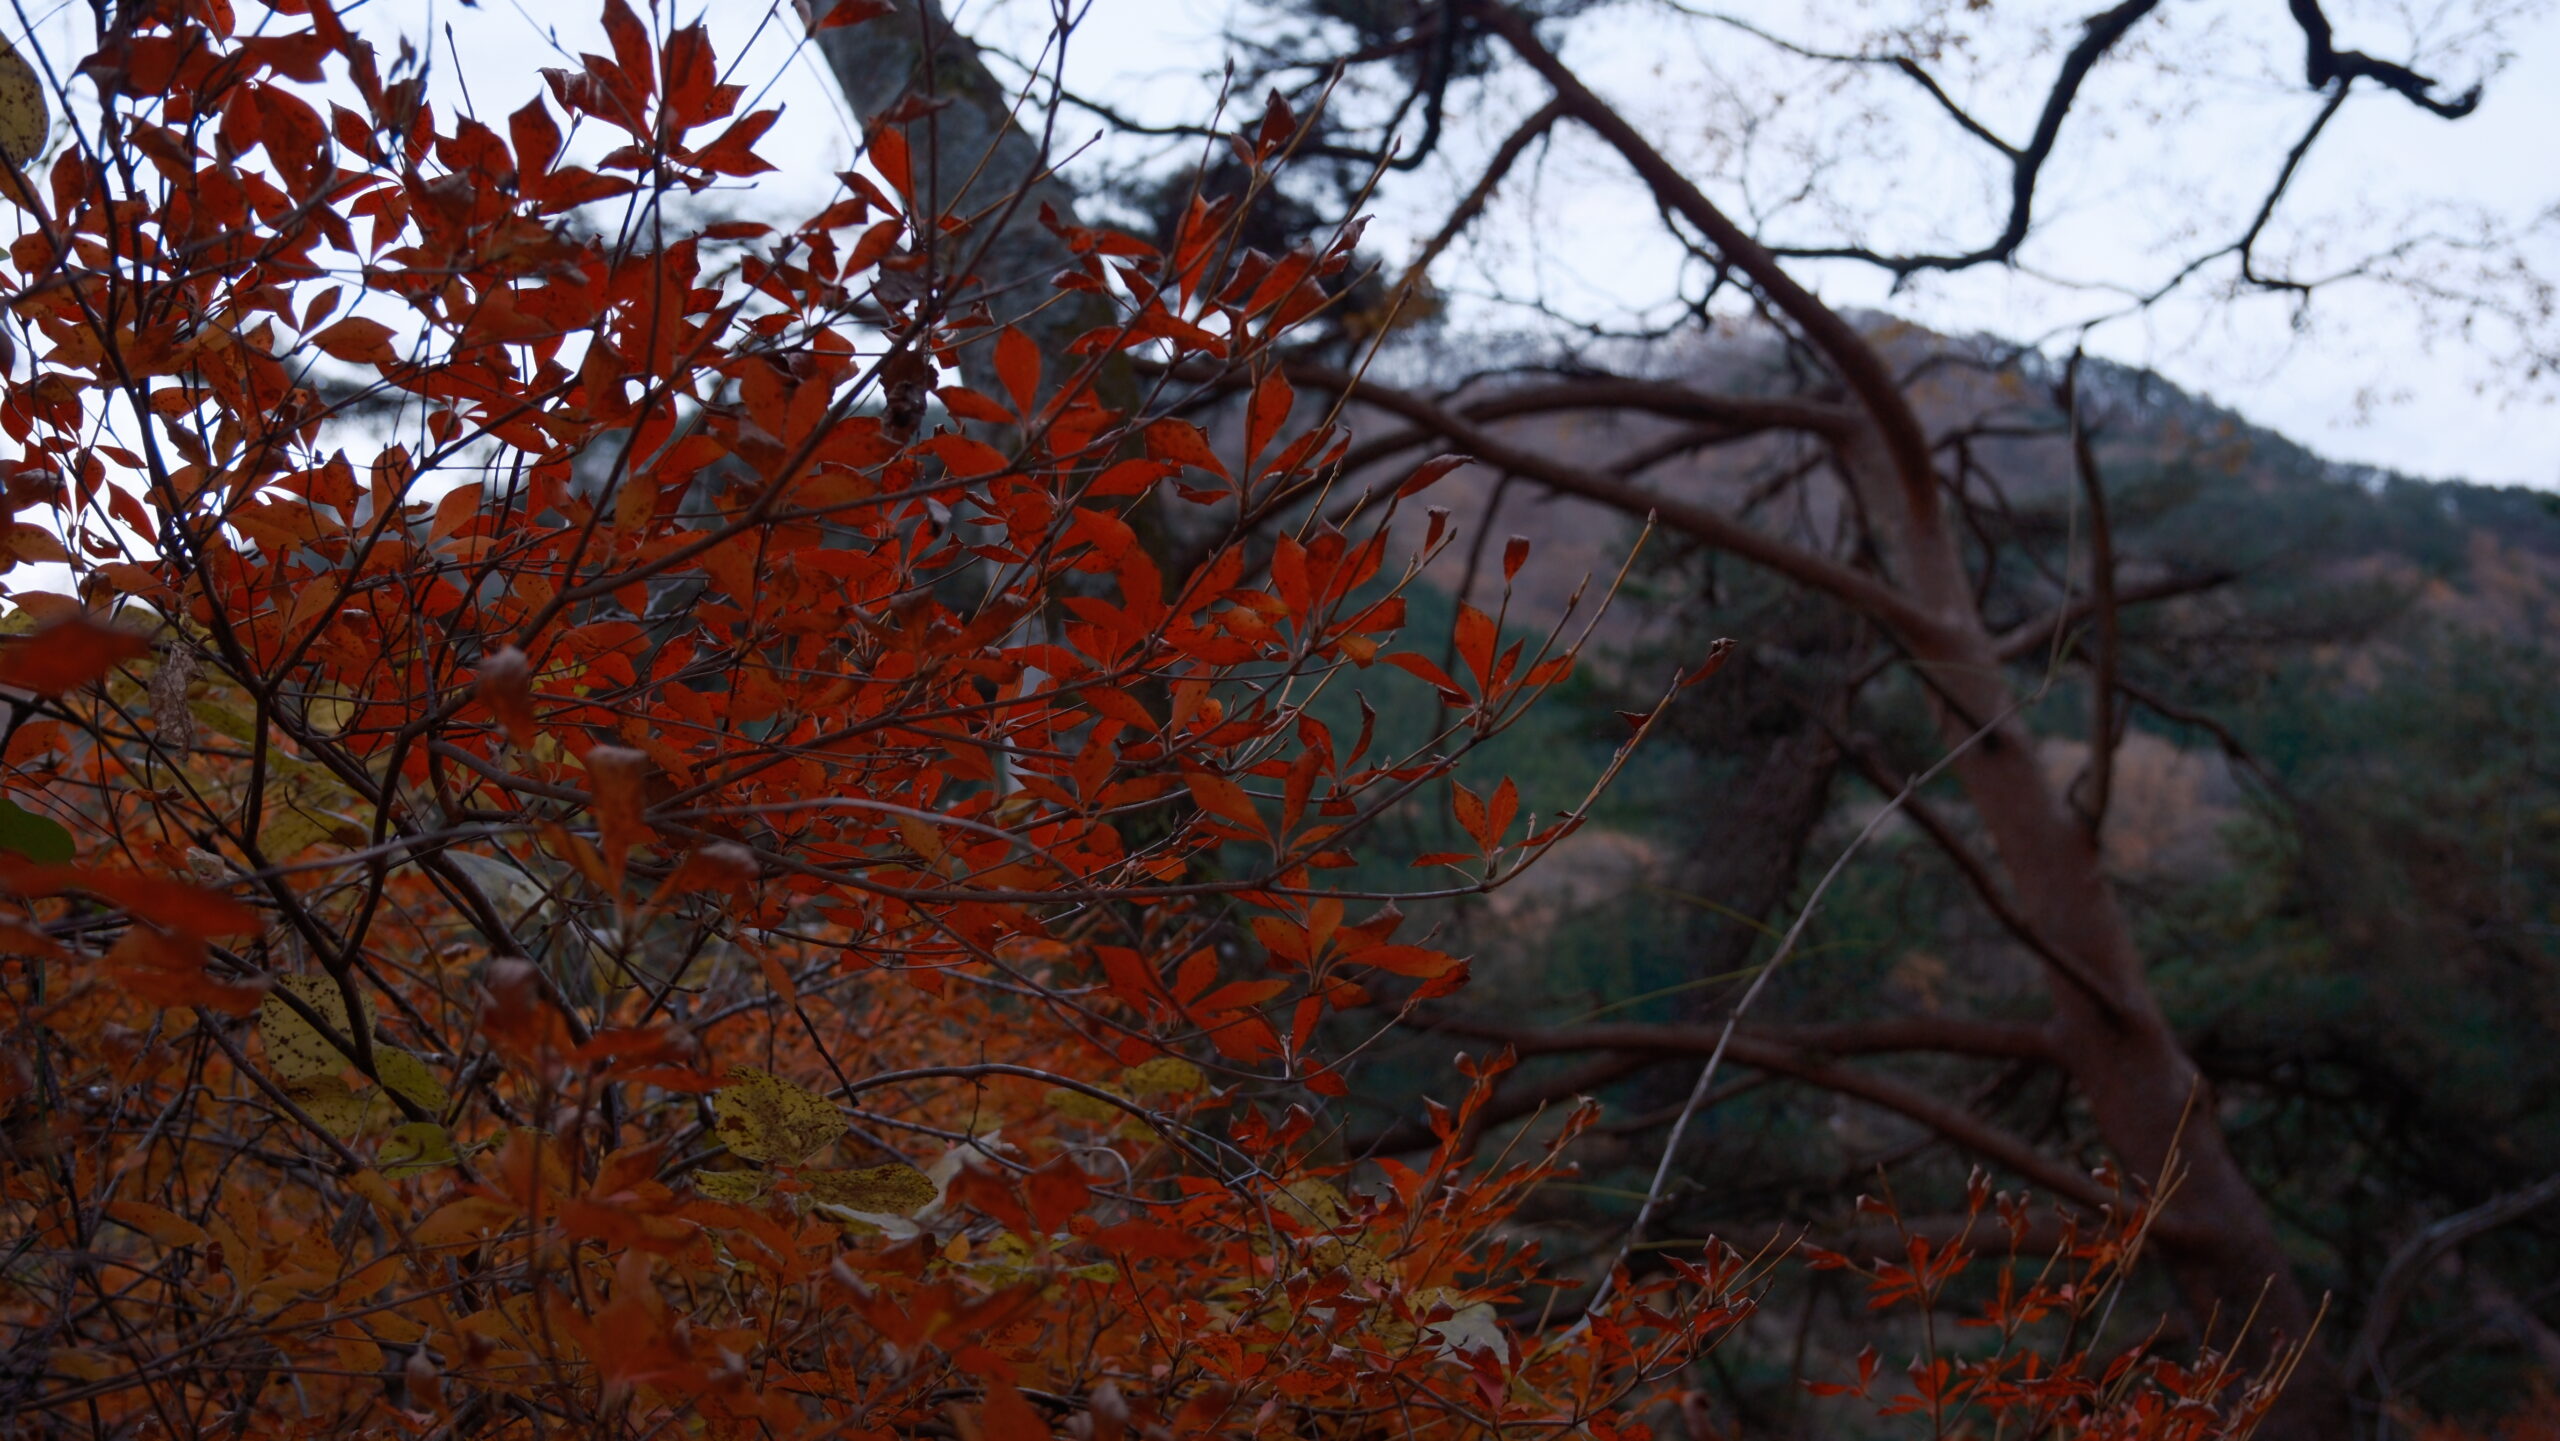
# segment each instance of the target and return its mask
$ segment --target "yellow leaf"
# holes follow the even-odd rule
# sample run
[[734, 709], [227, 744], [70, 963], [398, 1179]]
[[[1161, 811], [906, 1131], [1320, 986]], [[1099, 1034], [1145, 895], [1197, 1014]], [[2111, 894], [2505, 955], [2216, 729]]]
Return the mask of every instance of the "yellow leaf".
[[1045, 1100], [1050, 1109], [1073, 1120], [1106, 1125], [1117, 1121], [1126, 1113], [1109, 1102], [1085, 1092], [1063, 1087], [1052, 1087], [1046, 1092]]
[[305, 701], [305, 715], [314, 728], [329, 734], [340, 733], [353, 723], [358, 711], [358, 704], [341, 686], [330, 685], [316, 689]]
[[118, 1200], [108, 1204], [106, 1212], [108, 1216], [166, 1246], [206, 1245], [210, 1236], [201, 1226], [159, 1206], [135, 1200]]
[[345, 1180], [348, 1188], [367, 1201], [384, 1216], [397, 1224], [406, 1224], [408, 1210], [380, 1173], [368, 1168], [359, 1171]]
[[15, 47], [0, 39], [0, 153], [14, 166], [25, 168], [41, 154], [50, 130], [50, 119], [43, 86], [34, 68]]
[[416, 1056], [398, 1048], [376, 1044], [372, 1051], [377, 1074], [385, 1087], [431, 1114], [442, 1114], [450, 1100], [447, 1089], [426, 1063]]
[[692, 1183], [697, 1192], [712, 1200], [738, 1204], [752, 1203], [764, 1193], [769, 1184], [769, 1175], [758, 1171], [735, 1170], [731, 1171], [698, 1171], [693, 1174]]
[[[352, 1061], [273, 991], [261, 1004], [258, 1029], [270, 1070], [290, 1086], [323, 1078], [333, 1078]], [[280, 977], [276, 991], [289, 991], [325, 1019], [340, 1036], [353, 1035], [340, 987], [332, 977], [303, 975]]]
[[199, 700], [190, 703], [189, 710], [198, 721], [209, 729], [232, 740], [245, 743], [252, 741], [256, 734], [256, 725], [251, 718], [231, 708], [209, 700]]
[[1327, 1181], [1309, 1177], [1292, 1182], [1275, 1200], [1279, 1211], [1307, 1227], [1328, 1230], [1340, 1225], [1346, 1209], [1346, 1201], [1340, 1190]]
[[1175, 1056], [1159, 1056], [1124, 1070], [1121, 1077], [1123, 1088], [1132, 1096], [1143, 1097], [1172, 1094], [1188, 1094], [1206, 1088], [1207, 1080], [1200, 1068], [1189, 1060]]
[[382, 1143], [377, 1153], [377, 1164], [384, 1177], [397, 1178], [420, 1174], [437, 1167], [454, 1163], [457, 1155], [450, 1136], [443, 1127], [431, 1122], [410, 1122], [394, 1128]]
[[366, 1128], [371, 1108], [364, 1097], [360, 1097], [342, 1080], [335, 1076], [324, 1076], [306, 1080], [287, 1087], [293, 1099], [313, 1120], [342, 1140], [360, 1136]]
[[288, 806], [279, 808], [274, 819], [259, 832], [260, 850], [269, 862], [278, 862], [291, 859], [310, 846], [332, 838], [334, 828], [298, 809]]
[[774, 1164], [797, 1164], [844, 1132], [849, 1122], [827, 1099], [769, 1073], [744, 1066], [729, 1072], [730, 1083], [715, 1094], [716, 1135], [737, 1157]]
[[910, 1216], [933, 1202], [938, 1194], [935, 1183], [920, 1170], [910, 1165], [894, 1163], [860, 1170], [816, 1172], [798, 1177], [813, 1202], [865, 1213]]

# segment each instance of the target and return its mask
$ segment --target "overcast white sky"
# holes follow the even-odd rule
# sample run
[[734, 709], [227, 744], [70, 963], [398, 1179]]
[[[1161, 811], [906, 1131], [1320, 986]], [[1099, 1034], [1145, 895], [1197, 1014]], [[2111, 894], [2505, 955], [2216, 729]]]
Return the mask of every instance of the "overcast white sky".
[[[2533, 276], [2560, 275], [2560, 164], [2560, 22], [2548, 0], [2330, 0], [2341, 43], [2392, 58], [2420, 57], [2456, 87], [2489, 73], [2487, 99], [2471, 118], [2448, 125], [2378, 92], [2349, 104], [2297, 180], [2263, 253], [2311, 270], [2340, 268], [2406, 236], [2427, 241], [2389, 264], [2444, 294], [2415, 304], [2410, 287], [2350, 282], [2323, 291], [2305, 319], [2280, 297], [2225, 304], [2209, 286], [2095, 333], [2094, 350], [2158, 370], [2330, 455], [2428, 475], [2560, 487], [2560, 388], [2524, 374], [2514, 328], [2442, 296], [2488, 295], [2518, 313], [2546, 304]], [[2023, 271], [1984, 270], [1890, 294], [1882, 277], [1854, 266], [1814, 267], [1808, 277], [1834, 301], [1879, 305], [1942, 329], [2037, 337], [2117, 306], [2095, 283], [2148, 285], [2240, 228], [2317, 101], [2299, 85], [2299, 43], [2278, 0], [2183, 0], [2138, 33], [2140, 43], [2095, 76], [2050, 173]], [[1997, 231], [2004, 177], [1889, 76], [1844, 88], [1728, 28], [1684, 18], [1667, 0], [1627, 0], [1563, 29], [1566, 58], [1735, 208], [1762, 210], [1769, 233], [1820, 239], [1874, 223], [1885, 238], [1958, 245]], [[1534, 295], [1578, 315], [1628, 322], [1659, 315], [1683, 264], [1614, 159], [1569, 133], [1507, 188], [1476, 244], [1454, 253], [1443, 273], [1463, 322], [1519, 324], [1522, 313], [1491, 298]], [[1950, 0], [1740, 0], [1732, 10], [1788, 34], [1836, 46], [1892, 15], [1944, 12], [1965, 45], [1944, 63], [1948, 86], [2012, 139], [2027, 133], [2054, 55], [2093, 0], [2000, 0], [1978, 13]], [[731, 73], [785, 112], [759, 149], [782, 168], [736, 197], [742, 209], [783, 214], [824, 205], [854, 148], [844, 110], [785, 2], [660, 0], [660, 14], [707, 16]], [[433, 45], [437, 101], [504, 113], [536, 90], [538, 69], [603, 44], [590, 0], [340, 0], [387, 50], [394, 31]], [[1155, 122], [1199, 119], [1232, 25], [1258, 19], [1250, 0], [1094, 0], [1067, 58], [1070, 87]], [[1381, 190], [1369, 243], [1395, 263], [1435, 226], [1466, 169], [1543, 97], [1525, 85], [1466, 97], [1440, 161]], [[1026, 55], [1048, 30], [1046, 0], [956, 0], [961, 27]], [[57, 58], [86, 51], [87, 6], [64, 4], [36, 17], [35, 36]], [[1099, 126], [1070, 109], [1058, 133], [1075, 144]], [[2530, 339], [2549, 355], [2560, 324], [2545, 316]], [[1821, 186], [1799, 196], [1811, 156], [1825, 159]]]

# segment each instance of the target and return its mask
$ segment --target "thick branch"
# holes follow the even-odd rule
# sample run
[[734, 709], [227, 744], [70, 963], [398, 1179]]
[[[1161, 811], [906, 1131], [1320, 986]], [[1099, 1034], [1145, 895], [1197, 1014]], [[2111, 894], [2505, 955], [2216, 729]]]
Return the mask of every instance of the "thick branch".
[[[2010, 261], [2030, 230], [2035, 191], [2044, 165], [2049, 160], [2077, 92], [2094, 66], [2124, 35], [2158, 6], [2159, 0], [2123, 0], [2118, 5], [2086, 20], [2081, 38], [2065, 56], [2032, 135], [2024, 147], [1999, 146], [2011, 157], [2011, 209], [2001, 232], [1994, 240], [1974, 250], [1947, 254], [1885, 255], [1863, 247], [1781, 247], [1776, 253], [1795, 258], [1851, 259], [1879, 266], [1901, 278], [1922, 270], [1958, 271], [1987, 263]], [[1999, 142], [1969, 123], [1967, 128], [1998, 146]]]
[[1936, 477], [1923, 427], [1881, 357], [1844, 318], [1802, 287], [1768, 250], [1716, 207], [1694, 183], [1539, 41], [1529, 20], [1500, 0], [1473, 0], [1473, 10], [1549, 83], [1566, 111], [1616, 149], [1664, 207], [1688, 221], [1818, 349], [1870, 416], [1891, 459], [1915, 521], [1934, 527], [1938, 507]]
[[1291, 383], [1317, 388], [1390, 412], [1429, 429], [1484, 464], [1521, 475], [1557, 491], [1581, 496], [1637, 516], [1650, 515], [1679, 531], [1839, 599], [1907, 637], [1934, 637], [1939, 622], [1874, 576], [1767, 536], [1709, 507], [1668, 497], [1506, 440], [1429, 399], [1311, 361], [1291, 361], [1284, 368]]
[[1477, 181], [1440, 228], [1408, 265], [1398, 281], [1399, 292], [1415, 285], [1443, 251], [1478, 218], [1514, 164], [1532, 143], [1549, 132], [1564, 112], [1560, 103], [1551, 101], [1527, 118], [1502, 144], [1486, 164]]
[[2101, 834], [2113, 791], [2113, 765], [2118, 729], [2116, 702], [2120, 663], [2120, 613], [2111, 518], [2103, 479], [2090, 430], [2080, 410], [2078, 377], [2083, 355], [2075, 349], [2056, 392], [2056, 401], [2069, 418], [2071, 447], [2075, 468], [2089, 508], [2092, 588], [2097, 633], [2091, 692], [2091, 729], [2087, 795], [2081, 809], [2093, 838]]
[[[2061, 637], [2096, 614], [2097, 603], [2090, 597], [2077, 597], [2051, 615], [2004, 632], [1995, 638], [1996, 651], [2002, 660], [2014, 660], [2059, 643]], [[2114, 599], [2118, 608], [2182, 597], [2217, 589], [2238, 579], [2238, 573], [2218, 570], [2171, 577], [2132, 586], [2117, 585]]]
[[[2053, 1039], [2043, 1027], [2029, 1024], [1935, 1016], [1795, 1025], [1757, 1025], [1735, 1032], [1733, 1055], [1788, 1053], [1811, 1057], [1927, 1052], [2005, 1059], [2054, 1060]], [[1551, 1028], [1528, 1032], [1461, 1020], [1432, 1021], [1432, 1028], [1464, 1036], [1503, 1040], [1524, 1055], [1597, 1050], [1650, 1052], [1665, 1055], [1711, 1055], [1723, 1028], [1717, 1025], [1618, 1023]]]
[[[2031, 1143], [1918, 1088], [1827, 1059], [1832, 1054], [1913, 1050], [2003, 1057], [2052, 1059], [2050, 1040], [2041, 1028], [1952, 1018], [1915, 1019], [1734, 1033], [1726, 1052], [1736, 1062], [1863, 1101], [1921, 1124], [1959, 1147], [1998, 1164], [2050, 1192], [2092, 1205], [2108, 1205], [2119, 1199], [2082, 1172], [2039, 1152]], [[1623, 1025], [1527, 1030], [1445, 1021], [1440, 1029], [1510, 1044], [1524, 1055], [1589, 1050], [1633, 1050], [1666, 1056], [1714, 1054], [1720, 1033], [1718, 1027]]]
[[2290, 10], [2306, 41], [2306, 80], [2312, 89], [2324, 89], [2336, 80], [2370, 79], [2387, 87], [2423, 109], [2446, 119], [2459, 119], [2474, 111], [2482, 92], [2477, 84], [2451, 100], [2438, 100], [2430, 94], [2438, 82], [2407, 67], [2353, 51], [2335, 50], [2332, 27], [2317, 0], [2289, 0]]
[[[2123, 1016], [2122, 1003], [2090, 973], [2089, 968], [2052, 945], [2011, 902], [1985, 864], [1942, 815], [1915, 794], [1904, 799], [1904, 812], [1957, 869], [1996, 921], [2049, 967], [2070, 982], [2112, 1019]], [[1887, 797], [1898, 793], [1902, 785], [1868, 746], [1853, 739], [1843, 745], [1870, 784]]]
[[[1685, 442], [1681, 447], [1733, 441], [1779, 429], [1834, 436], [1855, 426], [1857, 417], [1843, 406], [1790, 398], [1740, 396], [1702, 391], [1674, 383], [1612, 377], [1580, 377], [1558, 383], [1510, 386], [1455, 407], [1468, 420], [1484, 422], [1566, 410], [1599, 409], [1637, 412], [1714, 427], [1713, 432]], [[1387, 456], [1441, 438], [1426, 428], [1391, 433], [1355, 446], [1342, 461], [1344, 470], [1353, 474]]]

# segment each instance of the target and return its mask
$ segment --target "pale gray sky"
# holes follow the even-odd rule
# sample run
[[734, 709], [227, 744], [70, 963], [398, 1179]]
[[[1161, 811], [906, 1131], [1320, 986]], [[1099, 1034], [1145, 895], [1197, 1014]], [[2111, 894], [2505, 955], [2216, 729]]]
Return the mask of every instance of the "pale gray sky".
[[[2560, 128], [2560, 22], [2548, 0], [2331, 0], [2341, 44], [2397, 59], [2418, 56], [2456, 88], [2489, 73], [2487, 100], [2470, 119], [2448, 124], [2377, 92], [2347, 106], [2298, 180], [2261, 253], [2312, 270], [2341, 268], [2407, 236], [2424, 242], [2393, 263], [2444, 294], [2419, 304], [2408, 286], [2350, 282], [2323, 292], [2301, 325], [2289, 300], [2261, 295], [2232, 303], [2207, 286], [2097, 331], [2094, 350], [2161, 371], [2329, 455], [2423, 474], [2560, 487], [2560, 389], [2515, 363], [2527, 338], [2551, 354], [2560, 323], [2543, 316], [2531, 336], [2443, 296], [2488, 295], [2518, 314], [2546, 304], [2532, 276], [2560, 274], [2560, 168], [2549, 157]], [[2299, 85], [2299, 43], [2278, 0], [2186, 0], [2140, 30], [2140, 46], [2098, 72], [2051, 168], [2025, 266], [1933, 280], [1894, 296], [1880, 275], [1846, 264], [1810, 268], [1808, 278], [1834, 301], [1879, 305], [1938, 328], [2041, 337], [2117, 306], [2100, 284], [2149, 286], [2216, 240], [2237, 234], [2296, 133], [2319, 106]], [[1732, 29], [1685, 17], [1668, 0], [1627, 0], [1563, 29], [1566, 57], [1733, 208], [1760, 211], [1771, 234], [1828, 239], [1845, 223], [1911, 242], [1965, 243], [1997, 231], [2004, 178], [1889, 75], [1845, 88]], [[1518, 324], [1523, 313], [1494, 298], [1536, 295], [1579, 316], [1628, 322], [1661, 315], [1683, 263], [1614, 159], [1570, 132], [1516, 180], [1442, 272], [1462, 323]], [[1732, 14], [1828, 46], [1904, 13], [1945, 16], [1967, 48], [1945, 63], [1948, 86], [2009, 137], [2027, 133], [2054, 56], [2092, 0], [2000, 0], [1981, 13], [1947, 0], [1738, 0]], [[742, 207], [778, 215], [824, 205], [854, 150], [848, 119], [784, 0], [680, 0], [661, 14], [707, 17], [731, 74], [785, 113], [759, 149], [782, 168], [736, 197]], [[538, 88], [537, 70], [604, 43], [589, 0], [376, 0], [341, 7], [388, 51], [398, 31], [433, 46], [438, 104], [507, 112]], [[1248, 0], [1093, 0], [1066, 63], [1070, 87], [1152, 121], [1198, 120], [1211, 94], [1225, 29], [1259, 15]], [[1474, 96], [1454, 114], [1444, 157], [1380, 191], [1369, 244], [1397, 263], [1435, 226], [1466, 170], [1542, 97], [1525, 85]], [[1025, 55], [1046, 36], [1046, 0], [956, 0], [962, 27]], [[33, 33], [53, 56], [85, 52], [86, 7], [66, 5], [38, 17]], [[1083, 144], [1100, 126], [1072, 108], [1059, 117], [1062, 143]], [[1806, 157], [1823, 158], [1822, 185], [1803, 196]]]

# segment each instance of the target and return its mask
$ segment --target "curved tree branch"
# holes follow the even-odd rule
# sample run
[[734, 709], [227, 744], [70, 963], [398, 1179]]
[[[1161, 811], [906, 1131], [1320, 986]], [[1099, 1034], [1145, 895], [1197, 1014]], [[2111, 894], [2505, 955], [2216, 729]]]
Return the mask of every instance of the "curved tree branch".
[[2393, 1253], [2378, 1281], [2368, 1312], [2349, 1356], [2348, 1373], [2351, 1378], [2370, 1372], [2386, 1398], [2390, 1388], [2380, 1355], [2400, 1311], [2420, 1277], [2440, 1259], [2473, 1238], [2520, 1219], [2538, 1209], [2560, 1201], [2560, 1172], [2540, 1181], [2433, 1223], [2421, 1230]]
[[[1733, 1033], [1725, 1053], [1741, 1064], [1863, 1101], [1902, 1116], [2052, 1192], [2092, 1205], [2110, 1205], [2121, 1199], [2079, 1170], [2043, 1154], [2030, 1142], [1922, 1089], [1830, 1059], [1833, 1055], [1918, 1050], [2015, 1058], [2052, 1059], [2052, 1041], [2041, 1028], [1952, 1018], [1913, 1019]], [[1633, 1051], [1666, 1057], [1714, 1054], [1722, 1030], [1714, 1026], [1613, 1025], [1529, 1030], [1458, 1021], [1437, 1022], [1439, 1030], [1510, 1044], [1523, 1055], [1588, 1051]]]
[[1300, 360], [1286, 363], [1284, 373], [1293, 384], [1315, 388], [1387, 411], [1430, 430], [1485, 464], [1522, 475], [1557, 491], [1578, 495], [1636, 516], [1651, 515], [1675, 529], [1832, 596], [1907, 637], [1937, 636], [1941, 622], [1874, 576], [1761, 533], [1712, 508], [1666, 496], [1509, 441], [1431, 399], [1315, 362]]
[[1499, 0], [1469, 0], [1475, 13], [1548, 83], [1567, 112], [1620, 153], [1664, 207], [1692, 225], [1818, 350], [1870, 417], [1916, 523], [1934, 528], [1938, 515], [1938, 487], [1930, 447], [1919, 418], [1880, 355], [1852, 325], [1788, 274], [1775, 255], [1715, 206], [1698, 187], [1538, 39], [1529, 19]]

